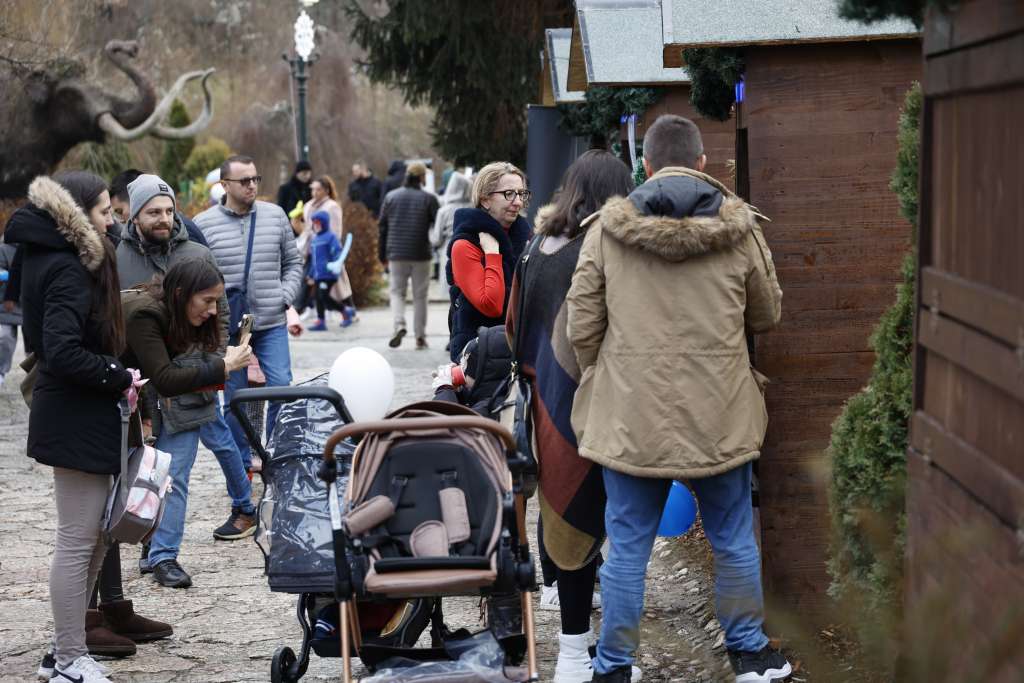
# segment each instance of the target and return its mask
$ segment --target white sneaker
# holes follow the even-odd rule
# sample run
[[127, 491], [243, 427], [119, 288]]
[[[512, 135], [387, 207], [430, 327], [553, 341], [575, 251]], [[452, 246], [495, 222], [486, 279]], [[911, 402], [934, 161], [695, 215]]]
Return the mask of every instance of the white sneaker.
[[[46, 651], [43, 656], [36, 674], [39, 681], [45, 682], [50, 680], [53, 675], [56, 660], [55, 659], [53, 646], [52, 644]], [[93, 660], [103, 675], [108, 677], [111, 672], [110, 669], [100, 662]]]
[[88, 655], [83, 655], [78, 658], [69, 666], [62, 668], [59, 664], [55, 665], [53, 675], [50, 679], [51, 683], [112, 683], [99, 664]]
[[[596, 637], [592, 630], [584, 634], [576, 635], [559, 634], [559, 651], [554, 676], [553, 683], [585, 683], [591, 681], [593, 676], [593, 668], [590, 648], [596, 641]], [[631, 666], [631, 683], [639, 683], [642, 679], [642, 672], [637, 666]]]
[[601, 609], [601, 595], [599, 591], [595, 591], [592, 596], [592, 609], [596, 610]]
[[549, 586], [546, 585], [542, 586], [541, 594], [539, 604], [539, 609], [544, 610], [556, 611], [560, 610], [560, 603], [557, 588], [557, 582]]

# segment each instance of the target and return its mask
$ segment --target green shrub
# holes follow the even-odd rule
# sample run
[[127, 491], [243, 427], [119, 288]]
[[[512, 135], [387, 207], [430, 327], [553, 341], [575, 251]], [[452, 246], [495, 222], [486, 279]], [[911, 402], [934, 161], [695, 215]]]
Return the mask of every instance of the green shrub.
[[133, 165], [132, 155], [127, 145], [121, 141], [113, 140], [106, 143], [100, 143], [88, 142], [77, 145], [61, 164], [61, 168], [74, 168], [89, 171], [105, 179], [109, 179], [123, 170]]
[[[905, 510], [906, 452], [908, 444], [908, 425], [912, 407], [912, 368], [915, 262], [912, 252], [905, 258], [895, 303], [883, 314], [869, 342], [877, 355], [867, 387], [850, 399], [833, 425], [829, 454], [832, 468], [829, 494], [833, 534], [828, 569], [833, 581], [828, 592], [843, 605], [863, 645], [875, 652], [879, 670], [888, 668], [894, 661], [902, 612], [902, 572], [906, 523]], [[917, 83], [908, 93], [900, 122], [898, 163], [892, 177], [891, 188], [898, 194], [903, 215], [915, 225], [917, 218], [917, 162], [920, 144], [919, 127], [922, 94]]]
[[183, 169], [186, 177], [191, 179], [203, 181], [209, 172], [218, 168], [232, 154], [232, 150], [226, 142], [219, 138], [211, 137], [204, 142], [195, 146], [191, 151], [184, 163]]
[[353, 298], [357, 307], [377, 305], [386, 300], [386, 295], [383, 291], [383, 267], [378, 258], [378, 222], [363, 204], [346, 200], [343, 204], [343, 225], [345, 233], [353, 233], [353, 243], [344, 265], [349, 278], [353, 293]]
[[[194, 138], [186, 138], [175, 140], [166, 140], [163, 144], [163, 149], [158, 166], [159, 176], [171, 185], [177, 191], [182, 191], [182, 183], [191, 177], [185, 172], [185, 163], [196, 144]], [[168, 126], [175, 128], [181, 128], [187, 126], [192, 122], [185, 105], [179, 100], [175, 98], [168, 116]]]

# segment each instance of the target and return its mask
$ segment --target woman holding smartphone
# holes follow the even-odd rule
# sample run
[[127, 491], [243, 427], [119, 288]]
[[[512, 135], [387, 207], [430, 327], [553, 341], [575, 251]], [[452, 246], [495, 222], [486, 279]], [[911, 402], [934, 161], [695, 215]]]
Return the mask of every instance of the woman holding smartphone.
[[155, 581], [166, 587], [188, 588], [192, 579], [177, 561], [183, 534], [187, 504], [189, 476], [198, 451], [200, 426], [216, 418], [216, 391], [224, 384], [229, 372], [247, 368], [252, 350], [247, 346], [228, 346], [223, 359], [217, 356], [221, 331], [218, 321], [217, 303], [224, 293], [224, 282], [220, 271], [207, 259], [190, 259], [173, 265], [163, 278], [125, 294], [124, 311], [128, 348], [123, 359], [150, 380], [140, 403], [143, 417], [151, 419], [156, 448], [172, 454], [172, 489], [168, 494], [164, 515], [150, 545], [149, 558]]

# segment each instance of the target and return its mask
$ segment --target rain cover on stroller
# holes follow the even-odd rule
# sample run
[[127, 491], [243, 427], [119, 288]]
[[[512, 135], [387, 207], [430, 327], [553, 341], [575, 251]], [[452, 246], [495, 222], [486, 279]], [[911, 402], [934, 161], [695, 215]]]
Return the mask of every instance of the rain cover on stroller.
[[[282, 404], [267, 450], [271, 457], [263, 466], [264, 492], [259, 505], [259, 527], [255, 539], [265, 556], [265, 571], [271, 591], [291, 593], [333, 592], [334, 586], [334, 556], [326, 485], [317, 475], [325, 443], [330, 434], [343, 425], [344, 420], [327, 400], [311, 398]], [[345, 490], [354, 446], [346, 440], [335, 451], [338, 462], [337, 492], [340, 499]], [[327, 386], [327, 374], [296, 386], [304, 387]]]

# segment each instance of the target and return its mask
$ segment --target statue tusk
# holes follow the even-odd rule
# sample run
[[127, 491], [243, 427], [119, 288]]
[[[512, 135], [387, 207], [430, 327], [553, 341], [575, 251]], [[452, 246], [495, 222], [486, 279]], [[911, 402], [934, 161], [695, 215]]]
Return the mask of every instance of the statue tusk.
[[151, 132], [154, 137], [165, 139], [180, 139], [194, 137], [205, 129], [213, 118], [213, 105], [212, 96], [208, 88], [207, 80], [216, 70], [211, 68], [204, 72], [201, 83], [204, 95], [203, 109], [198, 119], [187, 126], [179, 128], [170, 127], [159, 124], [155, 126]]
[[[197, 71], [189, 72], [180, 76], [147, 119], [135, 128], [127, 129], [109, 112], [105, 112], [99, 115], [97, 122], [98, 126], [105, 132], [122, 141], [132, 141], [140, 138], [151, 132], [168, 113], [178, 95], [189, 81], [199, 78], [206, 80], [214, 69], [209, 69], [204, 71]], [[206, 90], [207, 101], [210, 95]], [[204, 103], [204, 114], [206, 108]]]

